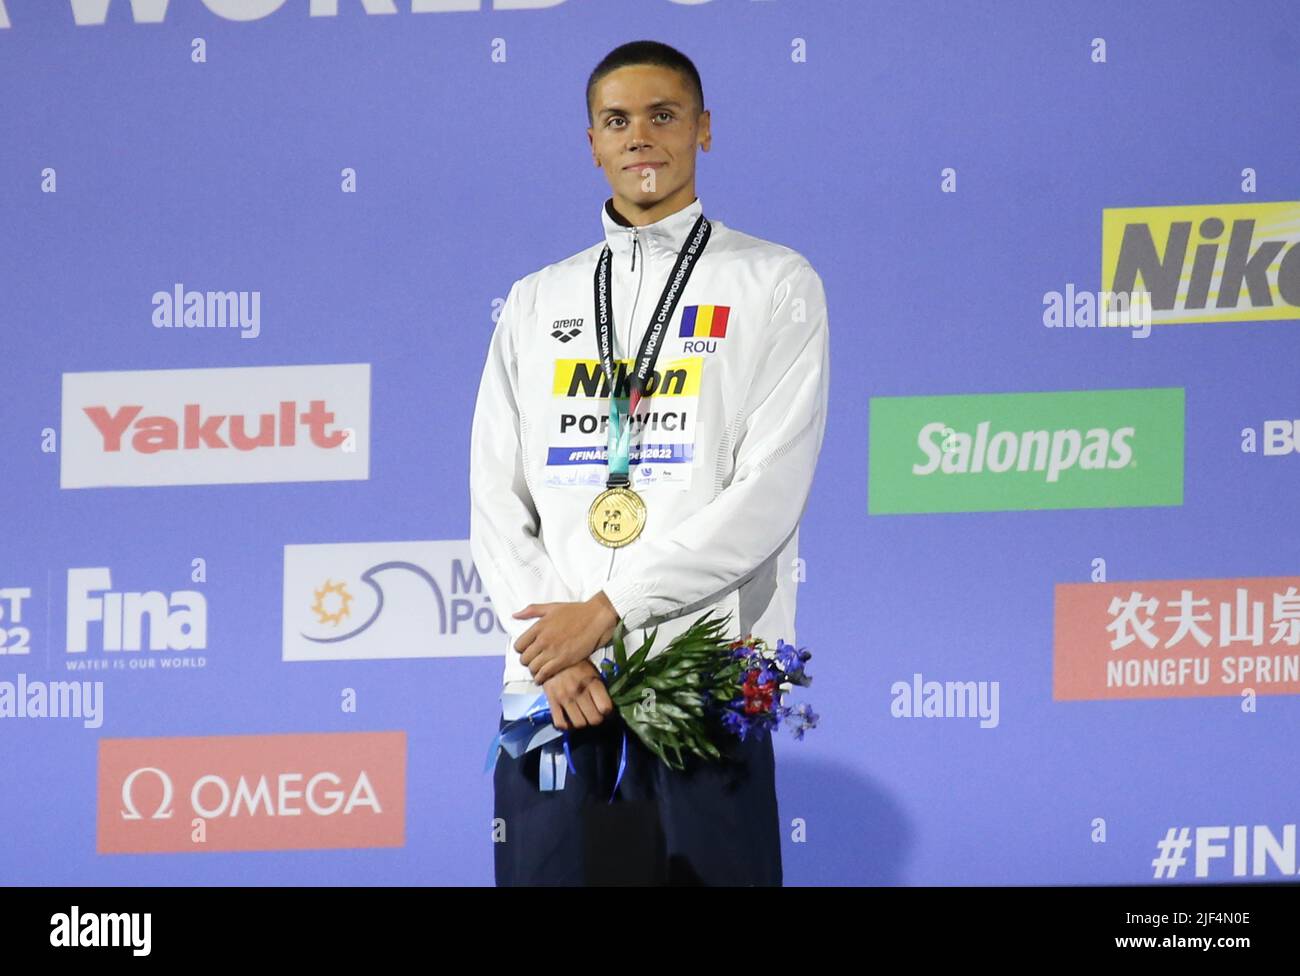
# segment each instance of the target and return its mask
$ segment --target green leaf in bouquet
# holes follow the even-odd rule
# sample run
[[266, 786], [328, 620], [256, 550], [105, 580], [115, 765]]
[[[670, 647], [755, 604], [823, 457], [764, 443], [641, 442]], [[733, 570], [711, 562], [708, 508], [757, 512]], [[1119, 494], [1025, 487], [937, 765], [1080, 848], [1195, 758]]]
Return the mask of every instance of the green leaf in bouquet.
[[626, 648], [623, 638], [625, 633], [625, 628], [621, 620], [620, 620], [615, 629], [614, 636], [614, 649], [615, 661], [619, 667], [620, 672], [625, 672], [627, 663]]
[[709, 758], [715, 760], [722, 760], [722, 754], [710, 739], [706, 737], [702, 737], [698, 748]]
[[638, 668], [647, 660], [651, 648], [658, 634], [658, 625], [650, 633], [643, 643], [641, 647], [633, 656], [627, 664], [627, 669], [632, 670]]
[[669, 719], [689, 720], [694, 717], [687, 709], [672, 703], [657, 700], [653, 710], [662, 712], [667, 715]]
[[[715, 700], [728, 701], [734, 698], [743, 679], [743, 666], [729, 652], [732, 641], [724, 635], [732, 615], [715, 609], [694, 623], [655, 657], [649, 656], [660, 629], [656, 627], [629, 658], [621, 624], [616, 628], [615, 655], [619, 673], [608, 681], [607, 689], [627, 727], [662, 761], [674, 769], [684, 768], [683, 753], [689, 752], [706, 759], [720, 759], [722, 754], [713, 740], [706, 715], [705, 693]], [[654, 706], [644, 707], [645, 690], [654, 691]]]

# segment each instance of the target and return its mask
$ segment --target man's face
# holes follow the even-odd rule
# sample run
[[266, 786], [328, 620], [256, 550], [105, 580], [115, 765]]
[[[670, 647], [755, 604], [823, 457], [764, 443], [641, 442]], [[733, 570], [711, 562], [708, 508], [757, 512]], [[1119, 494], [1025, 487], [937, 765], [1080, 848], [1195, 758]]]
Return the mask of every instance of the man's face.
[[603, 170], [616, 197], [646, 207], [693, 183], [696, 147], [710, 149], [709, 112], [699, 112], [685, 78], [676, 70], [650, 65], [630, 65], [613, 71], [598, 82], [592, 97], [593, 126], [588, 131], [594, 160]]

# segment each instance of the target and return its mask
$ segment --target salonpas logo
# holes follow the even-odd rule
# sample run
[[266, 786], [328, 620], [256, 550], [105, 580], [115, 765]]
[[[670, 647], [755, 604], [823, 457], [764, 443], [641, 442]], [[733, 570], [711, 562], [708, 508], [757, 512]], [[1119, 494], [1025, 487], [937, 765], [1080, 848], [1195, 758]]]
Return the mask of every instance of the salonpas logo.
[[1182, 505], [1183, 493], [1184, 393], [1182, 388], [1141, 389], [915, 397], [874, 397], [870, 402], [869, 514], [881, 514]]

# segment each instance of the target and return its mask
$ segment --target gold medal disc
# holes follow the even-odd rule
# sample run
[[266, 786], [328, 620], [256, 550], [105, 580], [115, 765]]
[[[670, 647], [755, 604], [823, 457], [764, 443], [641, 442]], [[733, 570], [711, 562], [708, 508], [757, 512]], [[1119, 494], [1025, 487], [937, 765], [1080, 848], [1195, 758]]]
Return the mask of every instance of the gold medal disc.
[[646, 506], [641, 497], [630, 488], [623, 485], [605, 489], [594, 501], [589, 510], [589, 527], [594, 539], [608, 547], [620, 547], [632, 542], [640, 533], [646, 520]]

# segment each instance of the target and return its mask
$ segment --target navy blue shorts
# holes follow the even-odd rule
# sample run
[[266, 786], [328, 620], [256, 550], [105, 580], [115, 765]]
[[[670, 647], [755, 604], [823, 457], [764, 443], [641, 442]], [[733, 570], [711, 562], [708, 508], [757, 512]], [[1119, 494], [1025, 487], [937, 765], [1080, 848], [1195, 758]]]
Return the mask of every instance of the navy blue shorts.
[[494, 842], [496, 885], [631, 884], [781, 886], [782, 873], [773, 748], [770, 735], [730, 741], [722, 762], [705, 762], [689, 756], [684, 771], [674, 771], [647, 750], [633, 732], [627, 731], [627, 765], [613, 802], [609, 802], [617, 774], [624, 723], [615, 713], [596, 726], [569, 730], [570, 752], [576, 772], [568, 772], [563, 790], [542, 792], [538, 790], [540, 748], [515, 759], [501, 751], [494, 772], [494, 815], [504, 836]]

